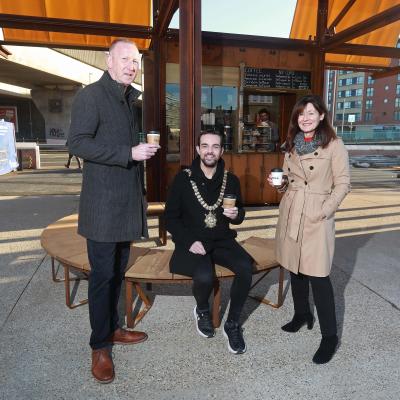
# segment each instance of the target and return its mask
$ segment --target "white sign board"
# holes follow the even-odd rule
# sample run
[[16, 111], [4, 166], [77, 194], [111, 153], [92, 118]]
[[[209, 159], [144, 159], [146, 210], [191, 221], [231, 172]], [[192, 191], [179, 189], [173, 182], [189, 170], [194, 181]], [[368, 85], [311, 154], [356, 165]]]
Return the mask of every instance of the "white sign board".
[[5, 174], [17, 169], [18, 166], [15, 139], [15, 133], [14, 124], [11, 122], [5, 122], [4, 120], [0, 120], [0, 175]]
[[348, 122], [350, 123], [354, 123], [355, 121], [355, 114], [349, 114], [348, 117]]

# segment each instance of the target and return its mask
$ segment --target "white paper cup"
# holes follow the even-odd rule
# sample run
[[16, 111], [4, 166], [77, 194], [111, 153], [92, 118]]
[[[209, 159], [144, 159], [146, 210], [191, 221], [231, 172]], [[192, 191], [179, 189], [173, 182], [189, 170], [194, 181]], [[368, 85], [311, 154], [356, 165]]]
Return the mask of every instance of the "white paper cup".
[[280, 168], [275, 168], [271, 170], [271, 177], [273, 185], [278, 187], [282, 185], [283, 174], [283, 170]]
[[223, 208], [231, 208], [235, 207], [236, 201], [236, 196], [234, 195], [228, 194], [223, 197]]
[[154, 144], [159, 145], [160, 139], [160, 135], [159, 133], [154, 131], [149, 131], [151, 132], [147, 133], [147, 143], [150, 144]]

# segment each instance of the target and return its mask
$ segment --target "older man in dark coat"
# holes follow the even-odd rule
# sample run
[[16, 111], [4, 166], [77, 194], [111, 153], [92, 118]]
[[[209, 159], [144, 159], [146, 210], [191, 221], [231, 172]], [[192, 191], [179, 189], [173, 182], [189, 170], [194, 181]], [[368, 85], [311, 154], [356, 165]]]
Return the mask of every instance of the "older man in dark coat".
[[87, 238], [87, 248], [91, 269], [88, 294], [89, 302], [89, 314], [92, 331], [90, 342], [92, 349], [92, 374], [99, 382], [108, 383], [114, 379], [114, 368], [109, 349], [109, 344], [131, 344], [141, 342], [147, 339], [146, 333], [127, 331], [118, 326], [119, 317], [117, 309], [122, 281], [129, 256], [130, 242], [147, 236], [146, 211], [143, 180], [143, 161], [153, 156], [160, 146], [138, 143], [138, 122], [135, 103], [140, 93], [131, 86], [138, 70], [140, 57], [138, 49], [133, 42], [120, 38], [111, 45], [107, 61], [108, 69], [99, 81], [87, 86], [77, 94], [72, 107], [71, 124], [68, 141], [70, 152], [84, 159], [82, 190], [80, 199], [78, 233]]

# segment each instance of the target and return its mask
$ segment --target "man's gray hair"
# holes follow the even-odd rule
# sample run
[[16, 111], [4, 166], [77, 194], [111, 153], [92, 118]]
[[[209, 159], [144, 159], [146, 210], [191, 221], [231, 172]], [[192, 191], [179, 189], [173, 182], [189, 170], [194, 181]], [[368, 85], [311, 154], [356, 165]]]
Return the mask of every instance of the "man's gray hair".
[[127, 38], [118, 38], [114, 40], [113, 41], [110, 46], [108, 52], [109, 55], [111, 52], [115, 47], [118, 43], [125, 43], [130, 44], [136, 46], [136, 44], [131, 40]]

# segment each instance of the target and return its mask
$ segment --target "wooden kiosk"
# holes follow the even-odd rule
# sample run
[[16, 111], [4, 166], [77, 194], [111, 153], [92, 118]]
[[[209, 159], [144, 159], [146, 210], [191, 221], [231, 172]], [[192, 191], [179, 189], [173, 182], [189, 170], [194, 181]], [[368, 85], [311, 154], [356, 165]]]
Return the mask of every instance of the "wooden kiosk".
[[[271, 168], [282, 165], [282, 155], [279, 147], [283, 142], [288, 128], [291, 110], [298, 97], [311, 92], [311, 78], [312, 64], [310, 52], [270, 48], [237, 46], [234, 41], [241, 35], [225, 35], [225, 43], [220, 45], [209, 44], [211, 37], [203, 39], [202, 54], [201, 121], [201, 129], [219, 130], [225, 134], [225, 151], [223, 156], [227, 169], [236, 174], [240, 178], [243, 198], [246, 204], [279, 203], [279, 194], [265, 182]], [[167, 186], [181, 166], [180, 142], [179, 71], [179, 44], [173, 40], [167, 42], [166, 85], [166, 129], [168, 138], [166, 159], [167, 165]], [[270, 122], [260, 122], [258, 112], [266, 109], [270, 115]]]

